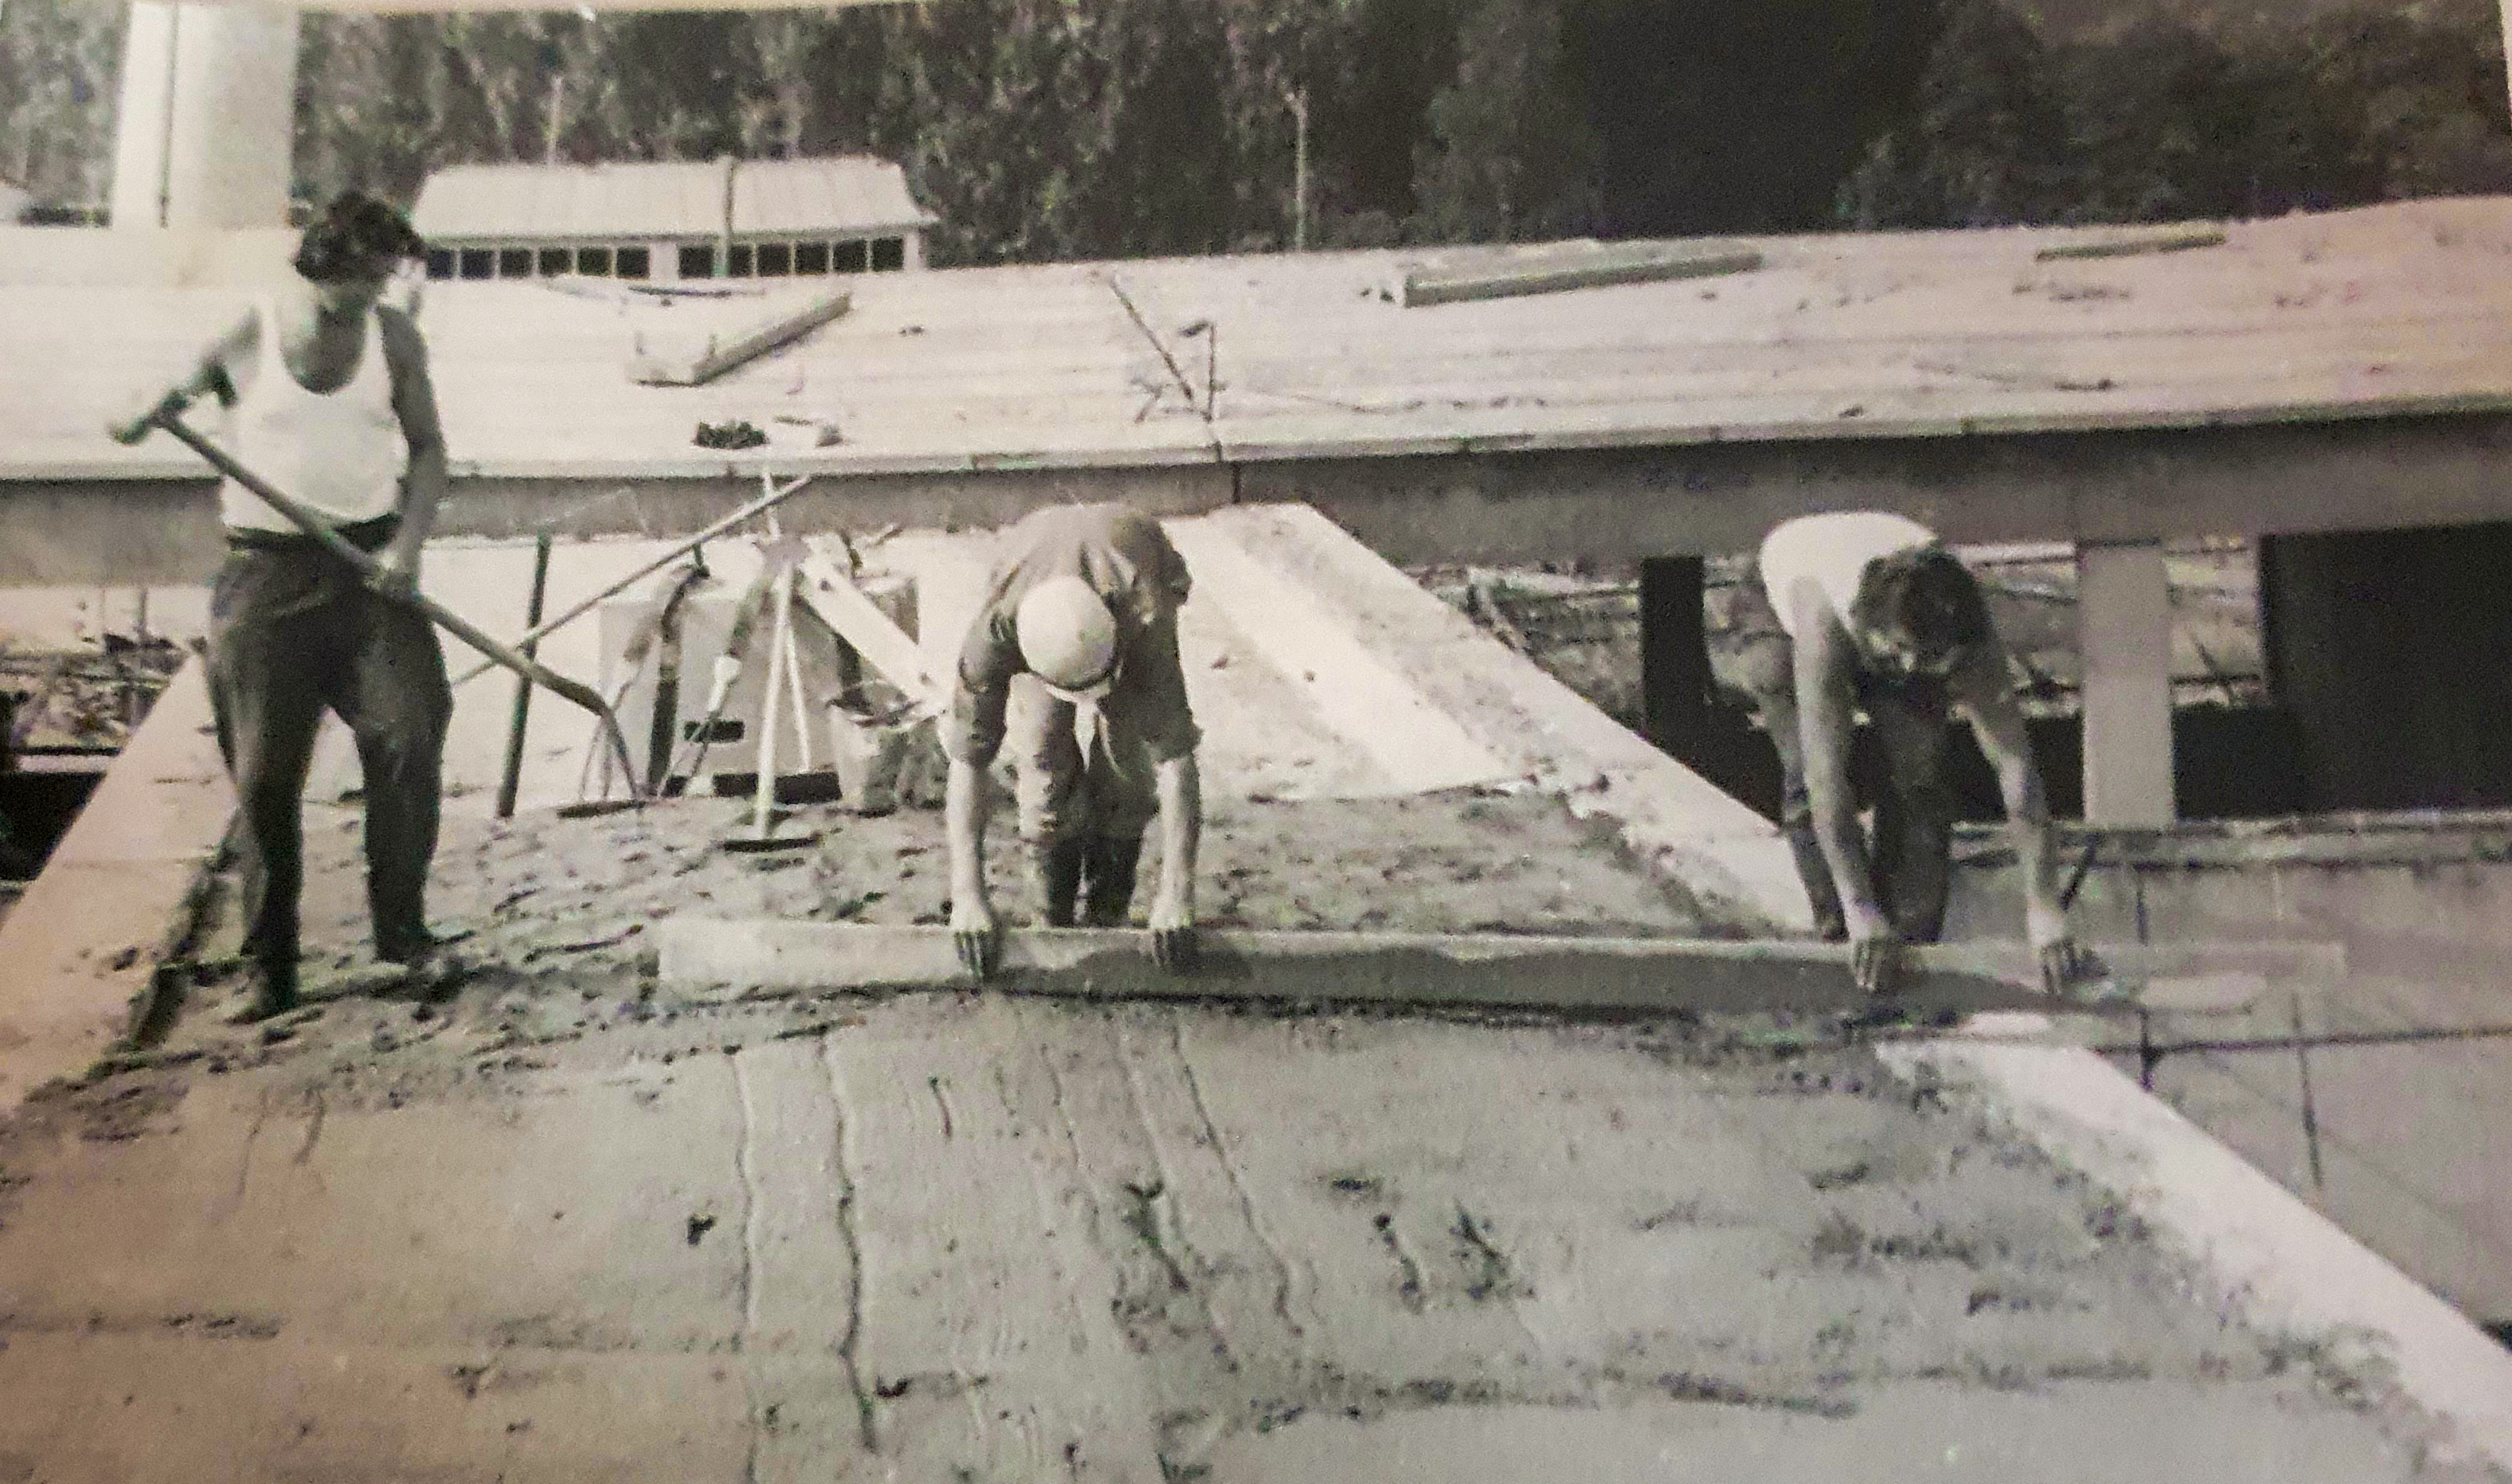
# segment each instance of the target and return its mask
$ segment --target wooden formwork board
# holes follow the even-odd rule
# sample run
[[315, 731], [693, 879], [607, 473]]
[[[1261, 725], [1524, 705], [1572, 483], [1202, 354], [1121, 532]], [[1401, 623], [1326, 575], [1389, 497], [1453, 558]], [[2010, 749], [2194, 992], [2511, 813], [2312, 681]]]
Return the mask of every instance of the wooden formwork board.
[[[1198, 967], [1176, 975], [1152, 964], [1138, 929], [1026, 929], [1006, 931], [995, 988], [1091, 998], [1222, 998], [1296, 1002], [1358, 1002], [1657, 1013], [1848, 1012], [1861, 1006], [1842, 946], [1808, 940], [1729, 941], [1480, 934], [1202, 930]], [[2062, 1006], [2038, 991], [2030, 952], [2020, 944], [1967, 943], [1914, 948], [1904, 999], [1915, 1011], [2101, 1010], [2105, 1004], [2165, 1006], [2179, 1014], [2246, 1009], [2272, 983], [2327, 980], [2343, 972], [2343, 950], [2330, 943], [2273, 942], [2099, 946], [2110, 975], [2097, 998]], [[666, 918], [657, 927], [660, 978], [675, 985], [824, 991], [968, 987], [949, 928], [682, 917]]]

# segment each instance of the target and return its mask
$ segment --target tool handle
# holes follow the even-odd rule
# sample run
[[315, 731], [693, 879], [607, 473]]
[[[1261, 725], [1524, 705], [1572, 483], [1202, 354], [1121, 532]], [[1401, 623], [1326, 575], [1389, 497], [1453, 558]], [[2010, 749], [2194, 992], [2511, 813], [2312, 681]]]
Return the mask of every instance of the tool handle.
[[[767, 492], [695, 533], [677, 542], [671, 549], [554, 617], [534, 624], [520, 639], [526, 642], [539, 639], [573, 621], [631, 585], [720, 535], [751, 520], [804, 489], [813, 479], [805, 473], [780, 488], [771, 487]], [[457, 686], [485, 672], [490, 667], [484, 664], [454, 676], [451, 683]]]
[[[399, 599], [495, 662], [594, 714], [604, 723], [624, 763], [629, 756], [611, 709], [594, 689], [558, 674], [506, 645], [424, 594], [412, 590]], [[254, 492], [365, 578], [372, 579], [379, 569], [375, 559], [344, 538], [310, 508], [267, 484], [182, 421], [178, 413], [164, 411], [154, 420], [227, 476]], [[629, 767], [630, 785], [635, 788], [634, 768]]]

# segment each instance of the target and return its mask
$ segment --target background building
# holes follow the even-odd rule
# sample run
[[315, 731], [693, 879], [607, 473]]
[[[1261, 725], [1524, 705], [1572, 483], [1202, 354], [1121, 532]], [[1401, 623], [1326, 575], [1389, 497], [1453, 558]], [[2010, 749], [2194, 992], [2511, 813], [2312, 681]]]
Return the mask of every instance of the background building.
[[626, 163], [588, 166], [467, 165], [437, 171], [422, 185], [412, 218], [430, 245], [429, 277], [472, 279], [586, 275], [647, 280], [807, 276], [921, 269], [924, 263], [923, 232], [938, 218], [915, 203], [899, 166], [870, 156], [796, 160]]

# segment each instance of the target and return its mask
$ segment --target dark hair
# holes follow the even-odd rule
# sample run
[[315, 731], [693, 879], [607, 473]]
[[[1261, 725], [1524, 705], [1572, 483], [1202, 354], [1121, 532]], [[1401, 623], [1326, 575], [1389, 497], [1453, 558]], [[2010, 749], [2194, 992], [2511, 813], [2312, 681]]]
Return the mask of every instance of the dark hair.
[[1893, 553], [1871, 562], [1862, 578], [1855, 605], [1863, 623], [1897, 632], [1923, 653], [1942, 654], [1981, 644], [1991, 636], [1985, 600], [1978, 581], [1952, 553], [1937, 545], [1923, 545]]
[[376, 261], [424, 256], [425, 245], [400, 212], [378, 198], [354, 190], [341, 193], [319, 210], [305, 226], [293, 263], [303, 278], [316, 282], [331, 282], [350, 277]]

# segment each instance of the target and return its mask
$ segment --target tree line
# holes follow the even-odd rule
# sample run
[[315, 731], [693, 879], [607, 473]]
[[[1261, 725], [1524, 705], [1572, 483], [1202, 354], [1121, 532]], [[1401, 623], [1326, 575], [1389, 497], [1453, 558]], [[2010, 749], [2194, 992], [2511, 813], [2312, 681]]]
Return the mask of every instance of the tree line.
[[[924, 4], [807, 11], [303, 17], [294, 158], [300, 196], [361, 185], [409, 201], [429, 170], [459, 162], [641, 160], [867, 152], [898, 161], [941, 222], [928, 245], [937, 263], [984, 263], [1343, 246], [2243, 215], [2428, 194], [2512, 190], [2512, 143], [2495, 0], [2370, 7], [2273, 28], [2161, 8], [2098, 34], [2052, 38], [2001, 0], [925, 0]], [[0, 169], [56, 210], [99, 204], [107, 195], [122, 6], [117, 0], [0, 0]], [[1305, 153], [1306, 213], [1294, 184]]]

